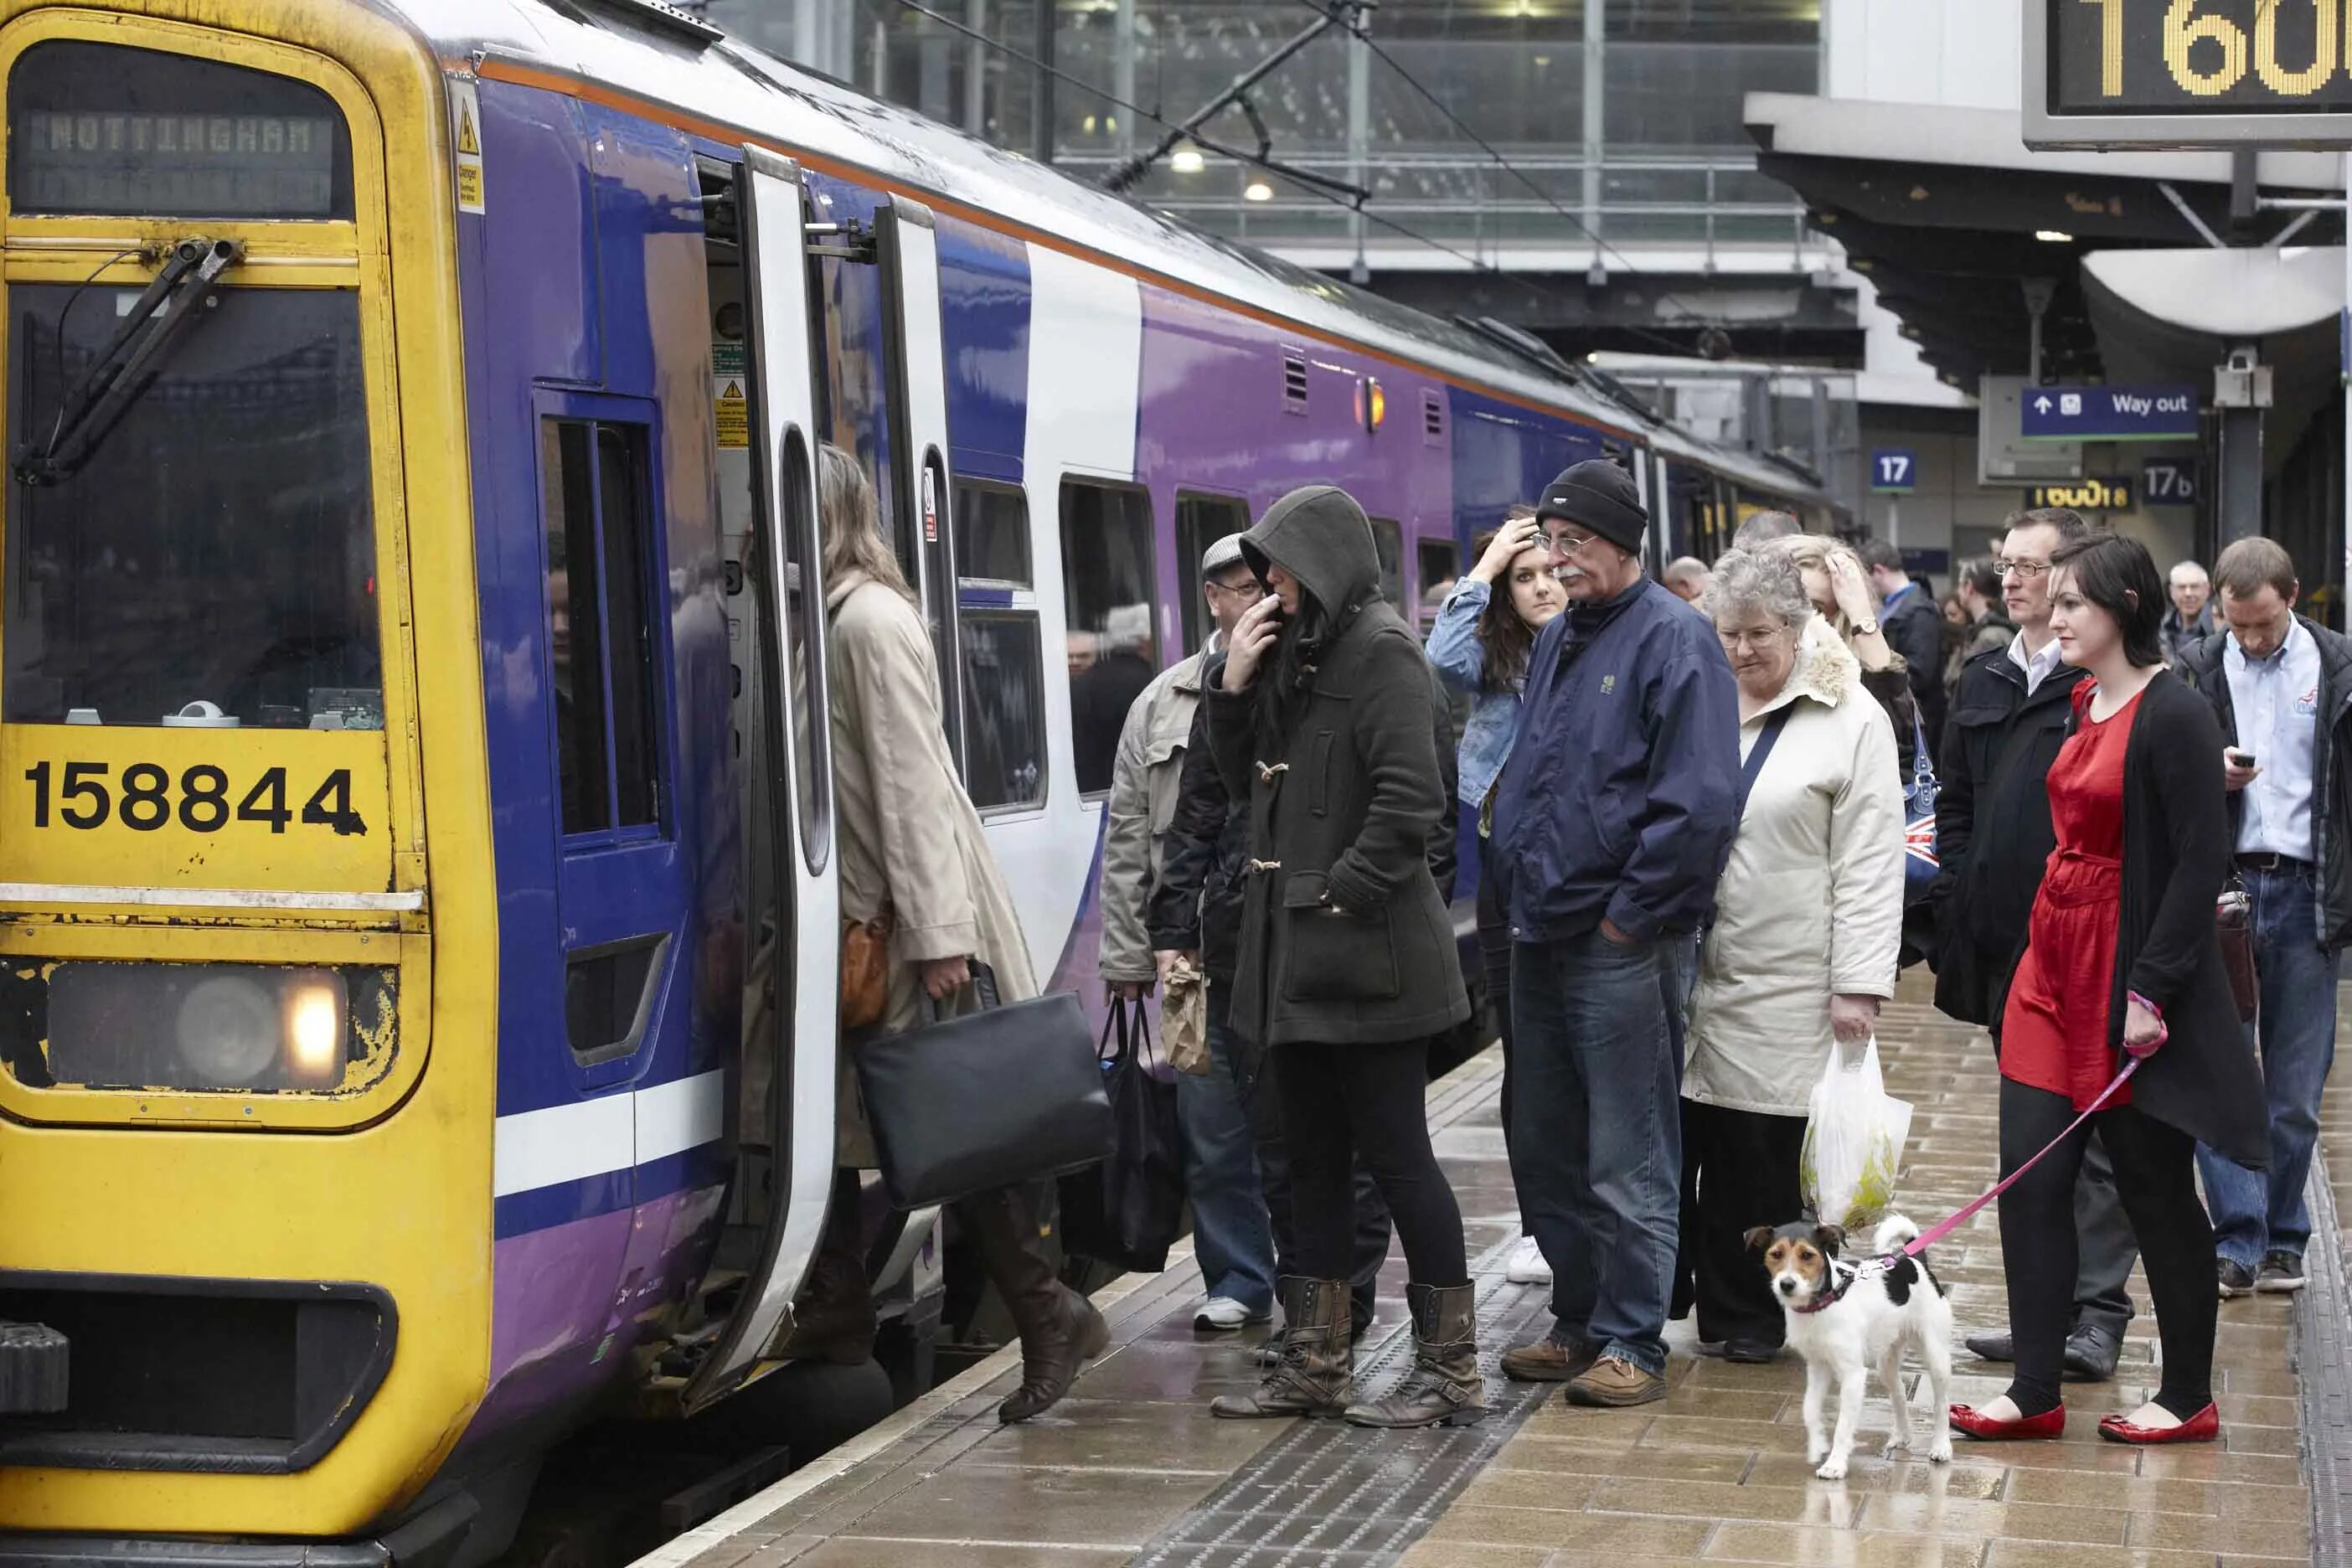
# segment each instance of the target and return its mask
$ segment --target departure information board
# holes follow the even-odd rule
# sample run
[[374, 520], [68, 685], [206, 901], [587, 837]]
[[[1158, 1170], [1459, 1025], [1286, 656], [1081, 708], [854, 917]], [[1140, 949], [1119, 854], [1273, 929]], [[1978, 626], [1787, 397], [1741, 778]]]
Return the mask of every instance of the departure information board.
[[2254, 143], [2317, 147], [2352, 146], [2352, 0], [2026, 0], [2025, 139], [2031, 146], [2205, 146]]
[[76, 39], [36, 42], [17, 58], [6, 86], [6, 193], [9, 209], [16, 215], [121, 215], [233, 219], [323, 219], [352, 216], [350, 141], [341, 111], [328, 94], [311, 83], [215, 60]]

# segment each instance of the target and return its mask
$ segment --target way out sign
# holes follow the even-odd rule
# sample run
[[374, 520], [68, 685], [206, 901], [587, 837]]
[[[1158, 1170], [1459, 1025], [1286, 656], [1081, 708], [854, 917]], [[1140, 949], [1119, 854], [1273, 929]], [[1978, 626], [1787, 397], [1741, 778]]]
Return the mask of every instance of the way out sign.
[[1918, 468], [1917, 455], [1913, 449], [1876, 449], [1872, 453], [1871, 493], [1897, 495], [1912, 493], [1916, 489]]
[[2199, 434], [2199, 395], [2196, 387], [2183, 384], [2147, 386], [2049, 386], [2026, 388], [2021, 400], [2021, 436], [2028, 440], [2100, 441], [2192, 439]]

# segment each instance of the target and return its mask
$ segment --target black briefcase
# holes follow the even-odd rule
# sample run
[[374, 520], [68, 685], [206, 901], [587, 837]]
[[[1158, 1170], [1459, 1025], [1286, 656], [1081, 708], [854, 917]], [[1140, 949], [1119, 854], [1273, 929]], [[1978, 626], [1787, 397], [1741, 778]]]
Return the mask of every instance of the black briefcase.
[[852, 1048], [878, 1154], [885, 1192], [895, 1206], [906, 1209], [1080, 1170], [1103, 1160], [1111, 1148], [1111, 1118], [1104, 1070], [1078, 999], [1062, 992], [1008, 1005], [1000, 1005], [992, 971], [973, 965], [982, 1011], [933, 1021]]

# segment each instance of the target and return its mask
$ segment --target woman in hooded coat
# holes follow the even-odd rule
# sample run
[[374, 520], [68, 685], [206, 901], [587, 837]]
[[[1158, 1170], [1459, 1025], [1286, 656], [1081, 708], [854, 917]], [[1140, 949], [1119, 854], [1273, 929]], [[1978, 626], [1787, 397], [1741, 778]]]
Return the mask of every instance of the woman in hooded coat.
[[[922, 1020], [925, 996], [950, 1013], [972, 1005], [971, 963], [988, 965], [1003, 1004], [1034, 997], [1038, 988], [1010, 895], [946, 746], [934, 648], [897, 561], [881, 535], [874, 490], [854, 458], [829, 444], [820, 451], [820, 529], [825, 593], [840, 898], [844, 919], [871, 923], [888, 914], [888, 985], [884, 1015], [873, 1030], [851, 1032], [841, 1058], [838, 1163], [852, 1167], [876, 1163], [852, 1058], [862, 1039], [904, 1031]], [[1084, 1361], [1106, 1348], [1108, 1329], [1089, 1301], [1060, 1282], [1042, 1239], [1045, 1184], [1025, 1184], [960, 1199], [950, 1210], [1020, 1328], [1024, 1382], [1000, 1407], [1000, 1419], [1015, 1423], [1039, 1414], [1064, 1395]]]
[[[1428, 866], [1427, 843], [1447, 804], [1434, 728], [1433, 684], [1416, 637], [1379, 593], [1380, 560], [1364, 511], [1341, 489], [1313, 486], [1284, 496], [1244, 538], [1243, 553], [1268, 591], [1237, 627], [1226, 662], [1207, 686], [1208, 731], [1217, 766], [1234, 797], [1250, 803], [1248, 861], [1231, 1019], [1269, 1054], [1279, 1078], [1302, 1277], [1281, 1281], [1288, 1330], [1283, 1358], [1255, 1395], [1214, 1401], [1213, 1414], [1232, 1417], [1333, 1414], [1381, 1427], [1472, 1423], [1485, 1415], [1475, 1344], [1475, 1308], [1457, 1203], [1428, 1142], [1424, 1104], [1426, 1040], [1468, 1016], [1449, 916]], [[1350, 1405], [1349, 1263], [1352, 1235], [1351, 1173], [1359, 1156], [1373, 1175], [1406, 1247], [1417, 1357], [1389, 1398]]]

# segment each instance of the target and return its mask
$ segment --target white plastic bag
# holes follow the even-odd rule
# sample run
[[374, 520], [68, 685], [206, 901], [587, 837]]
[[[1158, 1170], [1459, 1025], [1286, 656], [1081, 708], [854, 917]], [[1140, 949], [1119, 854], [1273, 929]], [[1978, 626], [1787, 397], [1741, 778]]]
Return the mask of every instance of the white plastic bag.
[[1850, 1233], [1864, 1232], [1889, 1211], [1912, 1113], [1910, 1103], [1886, 1096], [1874, 1035], [1857, 1054], [1834, 1043], [1822, 1076], [1812, 1091], [1801, 1163], [1801, 1189], [1820, 1223], [1839, 1225]]

